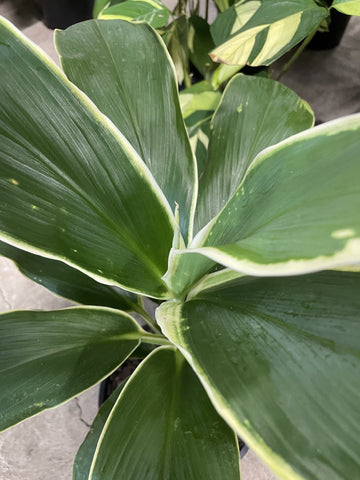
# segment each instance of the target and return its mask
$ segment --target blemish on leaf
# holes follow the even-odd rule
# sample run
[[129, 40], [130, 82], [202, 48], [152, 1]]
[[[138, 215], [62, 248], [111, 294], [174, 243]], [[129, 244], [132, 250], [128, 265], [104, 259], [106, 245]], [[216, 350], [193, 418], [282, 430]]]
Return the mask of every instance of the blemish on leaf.
[[241, 113], [243, 108], [241, 103], [237, 108], [237, 112], [240, 113]]
[[17, 186], [19, 185], [19, 182], [16, 180], [12, 178], [8, 180], [10, 181], [9, 182], [14, 185]]

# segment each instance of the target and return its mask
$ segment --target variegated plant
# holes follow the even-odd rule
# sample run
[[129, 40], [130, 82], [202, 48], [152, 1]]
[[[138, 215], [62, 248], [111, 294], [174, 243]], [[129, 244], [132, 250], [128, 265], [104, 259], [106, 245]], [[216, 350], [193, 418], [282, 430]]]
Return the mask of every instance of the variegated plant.
[[[347, 15], [360, 15], [360, 0], [238, 0], [214, 0], [220, 13], [210, 26], [208, 22], [209, 0], [206, 0], [205, 17], [200, 17], [200, 0], [178, 0], [173, 15], [161, 0], [128, 0], [124, 2], [117, 0], [95, 0], [94, 17], [104, 19], [121, 19], [147, 23], [166, 32], [164, 38], [174, 62], [180, 84], [184, 81], [187, 87], [191, 86], [190, 71], [190, 61], [205, 79], [209, 80], [214, 72], [219, 79], [222, 75], [225, 68], [216, 66], [216, 62], [233, 66], [227, 73], [231, 75], [242, 69], [246, 64], [255, 67], [264, 65], [268, 66], [300, 43], [300, 46], [289, 63], [298, 56], [311, 40], [318, 30], [327, 29], [331, 26], [331, 10], [335, 9]], [[167, 26], [170, 16], [173, 20]]]
[[[236, 76], [227, 87], [210, 124], [206, 160], [198, 170], [181, 113], [173, 67], [163, 43], [150, 27], [120, 21], [88, 21], [55, 35], [65, 75], [5, 20], [0, 21], [0, 229], [1, 253], [15, 260], [25, 275], [82, 305], [58, 311], [16, 311], [0, 315], [0, 422], [2, 430], [69, 399], [105, 378], [129, 356], [139, 356], [151, 345], [151, 351], [125, 385], [121, 386], [102, 408], [75, 461], [74, 479], [110, 480], [239, 480], [240, 472], [237, 433], [283, 479], [349, 480], [357, 478], [360, 467], [360, 274], [347, 267], [360, 261], [360, 114], [312, 128], [313, 116], [309, 106], [281, 84], [265, 79]], [[157, 302], [156, 320], [144, 310], [143, 297], [148, 296]], [[139, 313], [152, 330], [148, 334], [127, 312]]]

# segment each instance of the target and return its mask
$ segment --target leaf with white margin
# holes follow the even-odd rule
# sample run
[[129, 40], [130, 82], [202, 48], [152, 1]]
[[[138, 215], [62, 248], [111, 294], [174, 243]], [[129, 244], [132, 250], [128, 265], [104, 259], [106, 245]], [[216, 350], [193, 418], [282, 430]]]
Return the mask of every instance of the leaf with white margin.
[[52, 408], [70, 399], [99, 382], [117, 368], [139, 345], [142, 336], [146, 334], [129, 315], [118, 310], [96, 307], [78, 307], [47, 312], [37, 311], [16, 311], [0, 315], [0, 429], [3, 430], [46, 409]]
[[314, 30], [329, 13], [327, 9], [319, 6], [312, 0], [273, 1], [273, 0], [241, 0], [219, 15], [210, 28], [217, 47], [209, 54], [214, 61], [243, 66], [247, 64], [252, 66], [269, 65], [296, 45]]
[[113, 5], [110, 5], [99, 12], [98, 18], [106, 20], [115, 19], [120, 19], [135, 22], [146, 22], [154, 28], [159, 28], [165, 26], [169, 19], [171, 13], [164, 3], [159, 0], [126, 0]]
[[199, 480], [240, 480], [239, 454], [236, 436], [216, 412], [198, 379], [179, 351], [172, 347], [161, 347], [149, 355], [141, 364], [127, 382], [112, 410], [102, 431], [91, 468], [89, 480], [136, 480], [140, 479], [153, 480], [163, 479], [180, 480], [194, 479]]
[[102, 306], [119, 309], [125, 311], [135, 311], [139, 309], [136, 295], [119, 288], [99, 283], [90, 277], [62, 262], [35, 255], [6, 243], [0, 241], [0, 254], [14, 261], [19, 271], [33, 281], [46, 288], [55, 294], [83, 305], [93, 305]]
[[184, 304], [172, 301], [163, 304], [157, 311], [157, 319], [165, 335], [179, 348], [195, 370], [219, 413], [245, 441], [274, 471], [282, 480], [345, 480], [356, 478], [360, 468], [360, 324], [359, 320], [360, 302], [360, 274], [345, 272], [322, 272], [311, 275], [281, 278], [242, 278], [230, 286], [214, 288]]
[[226, 267], [251, 275], [270, 276], [302, 274], [345, 265], [357, 264], [360, 260], [360, 143], [360, 113], [329, 122], [296, 135], [260, 153], [251, 165], [242, 183], [228, 203], [215, 219], [208, 224], [195, 238], [189, 249], [172, 253], [181, 255], [202, 254]]
[[292, 91], [280, 83], [266, 78], [241, 75], [236, 75], [228, 84], [211, 122], [211, 131], [206, 168], [199, 180], [199, 191], [195, 219], [195, 233], [199, 230], [218, 214], [232, 196], [244, 177], [249, 166], [259, 152], [295, 134], [312, 127], [314, 123], [314, 115], [309, 105]]
[[82, 271], [100, 282], [162, 298], [167, 297], [166, 288], [161, 278], [167, 267], [167, 259], [172, 243], [174, 219], [165, 197], [146, 166], [124, 137], [84, 94], [73, 85], [48, 57], [8, 22], [0, 19], [0, 55], [2, 67], [0, 78], [0, 239], [17, 247], [46, 257], [60, 260]]
[[169, 55], [163, 42], [154, 30], [147, 25], [133, 24], [120, 20], [99, 21], [78, 23], [64, 31], [56, 31], [55, 40], [63, 68], [68, 78], [87, 94], [96, 105], [116, 126], [132, 145], [149, 169], [165, 195], [172, 210], [179, 204], [181, 229], [185, 240], [192, 238], [192, 226], [197, 190], [196, 164], [192, 153], [180, 108], [178, 92], [174, 69]]

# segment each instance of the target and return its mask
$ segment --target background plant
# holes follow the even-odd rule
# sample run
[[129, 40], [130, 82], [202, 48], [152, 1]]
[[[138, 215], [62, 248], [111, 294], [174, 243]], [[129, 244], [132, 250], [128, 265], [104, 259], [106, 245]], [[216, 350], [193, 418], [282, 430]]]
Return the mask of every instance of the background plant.
[[[198, 170], [181, 113], [174, 70], [162, 41], [150, 27], [119, 21], [87, 21], [55, 35], [66, 78], [49, 60], [3, 19], [0, 25], [0, 55], [4, 68], [0, 80], [1, 119], [0, 124], [0, 229], [2, 253], [17, 261], [24, 273], [58, 293], [86, 305], [53, 312], [10, 312], [0, 317], [0, 422], [3, 429], [43, 410], [61, 403], [102, 380], [144, 343], [157, 346], [128, 381], [103, 408], [77, 458], [74, 478], [220, 478], [240, 478], [236, 432], [283, 478], [353, 478], [359, 468], [359, 273], [329, 269], [360, 262], [359, 114], [313, 128], [313, 116], [309, 106], [281, 84], [268, 79], [237, 76], [228, 85], [210, 125], [206, 160]], [[154, 320], [143, 308], [144, 295], [161, 304]], [[147, 334], [127, 312], [139, 312], [153, 331]]]
[[219, 13], [212, 22], [209, 16], [209, 0], [203, 4], [198, 0], [179, 0], [172, 12], [159, 0], [127, 0], [123, 2], [116, 0], [96, 0], [94, 8], [94, 18], [111, 19], [117, 18], [130, 21], [145, 22], [158, 29], [163, 36], [176, 67], [178, 81], [188, 87], [198, 77], [192, 78], [193, 72], [208, 81], [215, 75], [213, 86], [217, 88], [219, 80], [225, 81], [246, 65], [254, 67], [269, 66], [294, 47], [300, 45], [283, 68], [282, 75], [305, 48], [318, 30], [328, 30], [331, 20], [330, 16], [332, 8], [348, 15], [360, 15], [359, 1], [353, 0], [298, 0], [273, 2], [273, 0], [214, 0], [215, 6]]

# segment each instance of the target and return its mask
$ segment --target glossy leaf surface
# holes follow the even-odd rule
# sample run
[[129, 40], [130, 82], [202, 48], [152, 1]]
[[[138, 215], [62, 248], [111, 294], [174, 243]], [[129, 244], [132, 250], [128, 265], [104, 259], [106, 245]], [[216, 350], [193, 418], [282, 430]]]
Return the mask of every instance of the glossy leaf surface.
[[240, 480], [239, 455], [236, 437], [215, 411], [195, 374], [179, 353], [172, 348], [164, 347], [157, 350], [146, 359], [128, 381], [110, 415], [102, 433], [90, 475], [90, 480], [113, 480], [121, 478], [132, 480], [144, 479], [149, 480], [167, 479], [178, 480], [187, 480], [191, 479], [204, 480], [215, 479]]
[[161, 278], [167, 267], [167, 259], [173, 236], [172, 216], [166, 200], [147, 168], [126, 140], [114, 126], [92, 103], [84, 94], [74, 87], [48, 58], [5, 20], [0, 21], [0, 54], [2, 69], [0, 80], [0, 106], [1, 110], [0, 131], [0, 237], [10, 243], [34, 253], [61, 260], [83, 271], [103, 283], [115, 284], [156, 297], [167, 296]]
[[324, 272], [316, 274], [296, 277], [259, 279], [240, 279], [230, 287], [215, 288], [182, 305], [176, 302], [167, 302], [160, 307], [157, 316], [164, 333], [180, 348], [197, 373], [218, 411], [246, 442], [274, 471], [282, 479], [295, 480], [345, 480], [356, 477], [360, 467], [360, 413], [358, 408], [360, 400], [360, 324], [359, 320], [360, 302], [360, 274], [341, 272]]
[[129, 0], [117, 3], [116, 5], [111, 5], [100, 12], [99, 19], [120, 19], [129, 21], [146, 22], [154, 28], [159, 28], [164, 26], [168, 21], [170, 15], [170, 11], [160, 0]]
[[199, 193], [196, 215], [195, 231], [198, 231], [220, 212], [242, 181], [249, 166], [259, 152], [293, 135], [313, 126], [314, 116], [308, 104], [297, 96], [294, 92], [278, 82], [263, 78], [238, 75], [231, 80], [224, 93], [221, 102], [211, 123], [211, 132], [206, 170], [200, 178]]
[[349, 15], [353, 15], [360, 16], [360, 2], [357, 0], [334, 0], [332, 4], [332, 7], [345, 14]]
[[211, 52], [211, 56], [214, 61], [243, 66], [247, 64], [252, 66], [269, 65], [297, 44], [318, 27], [322, 20], [328, 16], [328, 10], [319, 6], [312, 0], [298, 0], [274, 2], [273, 0], [241, 0], [219, 15], [212, 25], [211, 30], [217, 48]]
[[137, 299], [135, 295], [129, 292], [113, 287], [98, 283], [90, 277], [71, 267], [62, 262], [38, 256], [12, 246], [0, 241], [0, 254], [14, 261], [21, 272], [29, 278], [54, 293], [60, 296], [81, 304], [103, 306], [120, 309], [126, 311], [132, 311], [136, 306]]
[[124, 313], [112, 309], [79, 307], [49, 312], [33, 311], [17, 311], [0, 315], [0, 429], [2, 430], [44, 410], [58, 405], [96, 384], [119, 366], [139, 344], [142, 331], [131, 317]]
[[191, 218], [194, 206], [196, 167], [181, 113], [174, 70], [165, 46], [154, 31], [148, 25], [136, 25], [119, 20], [91, 21], [75, 25], [63, 32], [56, 32], [56, 43], [64, 70], [71, 81], [81, 88], [95, 103], [100, 110], [110, 118], [130, 142], [151, 171], [168, 200], [170, 206], [174, 211], [175, 203], [179, 203], [180, 221], [183, 235], [186, 240], [191, 228]]
[[360, 185], [358, 181], [360, 174], [360, 114], [336, 120], [301, 133], [265, 150], [256, 157], [240, 187], [217, 217], [195, 238], [191, 250], [185, 251], [185, 255], [192, 255], [188, 252], [200, 253], [225, 266], [252, 275], [291, 275], [332, 268], [343, 265], [360, 263]]

